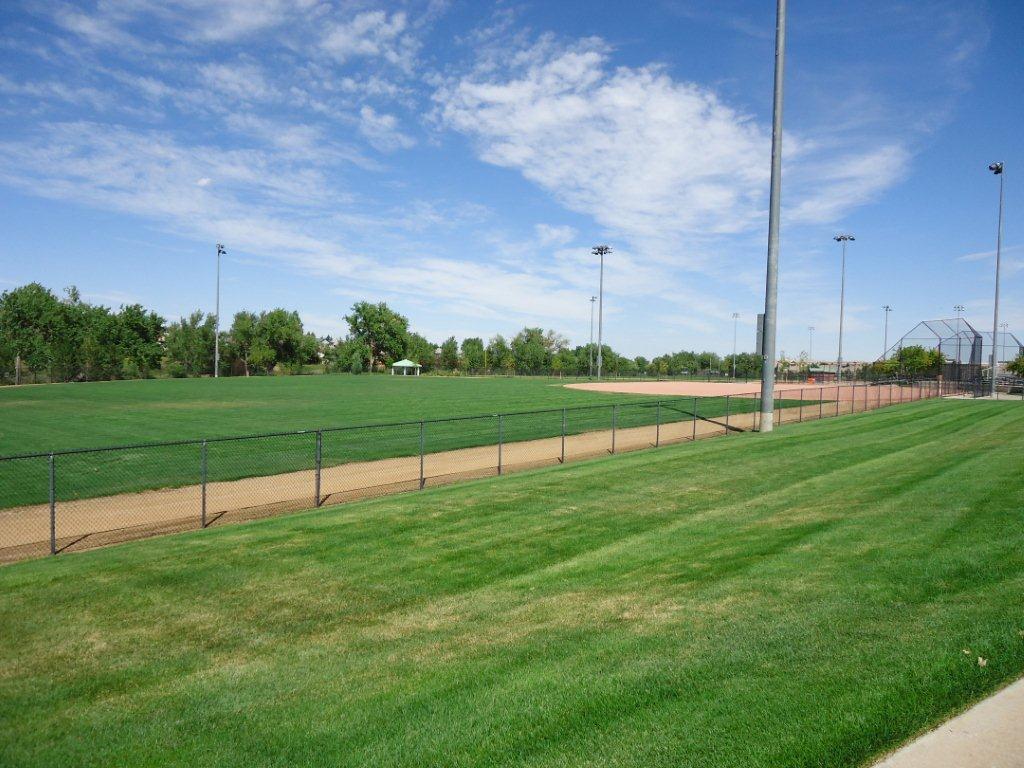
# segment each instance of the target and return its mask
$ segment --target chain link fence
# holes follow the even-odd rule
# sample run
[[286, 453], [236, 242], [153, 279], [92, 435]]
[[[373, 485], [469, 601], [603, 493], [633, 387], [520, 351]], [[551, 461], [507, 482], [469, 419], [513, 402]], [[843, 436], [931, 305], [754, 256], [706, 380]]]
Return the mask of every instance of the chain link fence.
[[[759, 427], [759, 396], [751, 393], [743, 395], [650, 399], [578, 407], [361, 426], [0, 457], [0, 562], [82, 549], [158, 534], [220, 524], [522, 470], [754, 430]], [[782, 426], [951, 394], [980, 394], [953, 382], [890, 382], [882, 384], [815, 386], [777, 391], [775, 423]]]

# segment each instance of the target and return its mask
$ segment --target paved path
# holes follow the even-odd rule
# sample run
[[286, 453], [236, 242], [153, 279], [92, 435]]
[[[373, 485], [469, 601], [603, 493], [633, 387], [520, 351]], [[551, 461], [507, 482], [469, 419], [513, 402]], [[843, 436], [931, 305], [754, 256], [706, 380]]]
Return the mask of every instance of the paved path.
[[877, 764], [876, 768], [1024, 768], [1024, 679], [1021, 679], [989, 698], [902, 748]]

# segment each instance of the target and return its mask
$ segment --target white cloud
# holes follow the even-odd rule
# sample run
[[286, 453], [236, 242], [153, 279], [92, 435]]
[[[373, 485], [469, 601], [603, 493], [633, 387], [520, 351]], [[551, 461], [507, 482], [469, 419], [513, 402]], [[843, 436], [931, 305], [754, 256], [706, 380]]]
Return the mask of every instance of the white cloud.
[[373, 146], [382, 151], [390, 151], [410, 148], [416, 144], [415, 140], [398, 129], [398, 122], [395, 116], [378, 112], [368, 105], [364, 105], [359, 111], [359, 131]]
[[540, 243], [543, 246], [560, 245], [558, 246], [566, 245], [573, 241], [577, 236], [577, 231], [573, 228], [569, 226], [559, 226], [544, 224], [537, 224], [535, 227], [535, 232]]
[[744, 230], [759, 219], [767, 178], [767, 137], [763, 129], [745, 115], [721, 103], [713, 93], [697, 85], [675, 82], [658, 67], [607, 69], [604, 55], [596, 50], [600, 41], [587, 41], [573, 49], [553, 51], [542, 43], [517, 57], [515, 75], [505, 78], [468, 76], [443, 86], [436, 95], [442, 122], [475, 138], [484, 161], [515, 169], [550, 192], [570, 209], [593, 216], [601, 225], [638, 237], [685, 233], [724, 233]]
[[256, 65], [249, 63], [236, 63], [230, 64], [213, 63], [200, 66], [200, 77], [205, 85], [220, 95], [243, 101], [258, 101], [274, 97], [277, 91], [267, 82], [261, 69]]
[[[493, 49], [483, 53], [480, 65], [473, 73], [444, 82], [434, 94], [439, 122], [471, 137], [483, 161], [515, 170], [544, 189], [571, 210], [591, 216], [614, 237], [624, 238], [648, 257], [711, 273], [721, 271], [709, 246], [725, 237], [761, 231], [766, 219], [770, 137], [768, 127], [721, 100], [710, 88], [673, 79], [661, 66], [610, 68], [601, 39], [589, 39], [565, 48], [544, 37], [537, 44], [508, 53], [499, 67]], [[898, 141], [859, 145], [787, 135], [784, 201], [789, 221], [828, 222], [869, 201], [898, 180], [905, 171], [910, 155]]]
[[414, 51], [413, 39], [403, 34], [407, 27], [407, 19], [405, 13], [399, 12], [389, 15], [382, 11], [366, 11], [347, 21], [329, 25], [320, 43], [322, 49], [339, 62], [358, 57], [381, 57], [392, 64], [407, 66]]

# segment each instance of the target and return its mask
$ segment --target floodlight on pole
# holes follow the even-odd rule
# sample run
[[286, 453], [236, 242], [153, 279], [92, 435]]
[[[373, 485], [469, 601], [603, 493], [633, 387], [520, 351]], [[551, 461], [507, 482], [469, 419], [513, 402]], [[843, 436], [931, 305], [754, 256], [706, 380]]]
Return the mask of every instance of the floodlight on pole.
[[782, 175], [783, 101], [786, 14], [786, 0], [777, 0], [771, 162], [767, 264], [766, 271], [764, 320], [761, 342], [762, 356], [762, 377], [759, 432], [771, 432], [774, 424], [775, 355], [777, 310], [779, 237]]
[[589, 300], [591, 304], [590, 317], [590, 339], [588, 347], [589, 361], [588, 377], [593, 378], [594, 354], [594, 304], [597, 300], [597, 296], [591, 296]]
[[219, 330], [220, 312], [219, 308], [220, 298], [220, 272], [221, 256], [226, 254], [226, 250], [223, 244], [217, 242], [216, 246], [217, 258], [216, 297], [215, 320], [215, 348], [214, 377], [219, 379]]
[[592, 247], [592, 254], [598, 256], [600, 260], [599, 295], [598, 300], [598, 335], [597, 358], [597, 379], [600, 380], [602, 373], [602, 369], [603, 357], [602, 353], [603, 335], [603, 283], [604, 257], [611, 253], [612, 249], [606, 245], [600, 245]]
[[888, 346], [888, 337], [889, 315], [892, 311], [892, 307], [889, 305], [885, 305], [882, 307], [885, 316], [884, 329], [883, 356], [883, 360], [887, 360]]
[[733, 311], [732, 318], [734, 321], [734, 337], [733, 342], [732, 365], [732, 379], [735, 380], [736, 376], [736, 365], [737, 343], [737, 333], [739, 313]]
[[809, 363], [813, 361], [813, 334], [815, 330], [815, 326], [808, 326], [809, 338], [808, 359]]
[[1004, 162], [996, 162], [989, 165], [988, 169], [999, 177], [999, 197], [997, 235], [995, 286], [993, 332], [992, 366], [991, 375], [991, 394], [995, 397], [998, 365], [996, 349], [996, 337], [999, 325], [1000, 272], [1004, 190]]
[[844, 319], [845, 301], [845, 272], [846, 250], [848, 243], [857, 239], [851, 234], [845, 234], [841, 233], [834, 236], [834, 240], [840, 243], [842, 247], [841, 266], [841, 284], [840, 307], [838, 348], [836, 378], [837, 382], [841, 382], [842, 376], [842, 350]]

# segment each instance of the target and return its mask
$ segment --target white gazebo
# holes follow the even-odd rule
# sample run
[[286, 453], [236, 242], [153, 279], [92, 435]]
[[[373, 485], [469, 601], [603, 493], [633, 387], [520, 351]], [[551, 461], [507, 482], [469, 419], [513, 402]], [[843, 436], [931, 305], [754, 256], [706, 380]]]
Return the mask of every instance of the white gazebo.
[[421, 365], [405, 358], [396, 362], [391, 365], [391, 375], [395, 375], [397, 371], [401, 375], [412, 375], [419, 376]]

